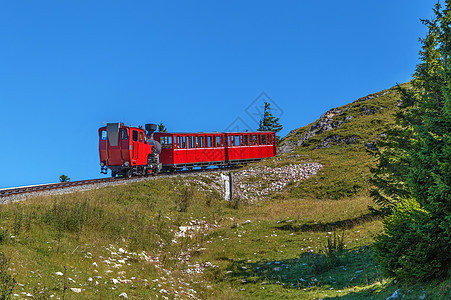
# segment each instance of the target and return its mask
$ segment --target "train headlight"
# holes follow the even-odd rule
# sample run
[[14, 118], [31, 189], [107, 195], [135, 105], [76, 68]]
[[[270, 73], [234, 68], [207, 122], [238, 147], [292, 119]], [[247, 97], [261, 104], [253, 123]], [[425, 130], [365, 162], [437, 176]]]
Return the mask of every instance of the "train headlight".
[[124, 166], [128, 166], [127, 167], [129, 166], [129, 162], [127, 160], [124, 164]]

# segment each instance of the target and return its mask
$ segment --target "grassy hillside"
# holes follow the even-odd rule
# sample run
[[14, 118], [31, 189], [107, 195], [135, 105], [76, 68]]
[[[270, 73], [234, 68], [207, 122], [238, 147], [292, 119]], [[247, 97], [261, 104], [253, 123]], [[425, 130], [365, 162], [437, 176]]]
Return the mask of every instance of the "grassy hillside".
[[374, 158], [369, 155], [368, 150], [386, 129], [394, 124], [394, 113], [400, 98], [395, 87], [359, 99], [347, 105], [329, 110], [317, 121], [307, 126], [293, 130], [284, 138], [279, 148], [283, 152], [287, 152], [288, 157], [298, 154], [304, 157], [324, 164], [325, 166], [317, 176], [303, 182], [292, 189], [290, 195], [294, 197], [313, 199], [340, 199], [346, 197], [360, 196], [367, 195], [368, 190], [369, 168], [374, 165]]
[[248, 183], [263, 188], [272, 184], [271, 178], [261, 186], [258, 168], [268, 174], [266, 167], [280, 168], [308, 162], [318, 162], [323, 166], [318, 173], [308, 179], [290, 183], [281, 190], [259, 195], [252, 202], [243, 197], [229, 202], [220, 199], [216, 183], [220, 174], [215, 173], [159, 179], [67, 195], [40, 197], [0, 206], [0, 252], [5, 253], [7, 259], [0, 259], [0, 281], [3, 289], [13, 277], [17, 283], [12, 293], [22, 299], [156, 299], [384, 299], [396, 293], [405, 299], [447, 299], [451, 297], [449, 281], [415, 286], [396, 283], [385, 277], [374, 260], [371, 244], [383, 226], [379, 217], [370, 213], [367, 207], [373, 203], [368, 196], [368, 169], [373, 162], [365, 150], [393, 119], [391, 115], [397, 102], [396, 92], [389, 90], [387, 94], [365, 100], [361, 99], [327, 114], [317, 123], [292, 131], [284, 140], [282, 146], [291, 147], [292, 151], [249, 167], [245, 172], [258, 175], [246, 179]]

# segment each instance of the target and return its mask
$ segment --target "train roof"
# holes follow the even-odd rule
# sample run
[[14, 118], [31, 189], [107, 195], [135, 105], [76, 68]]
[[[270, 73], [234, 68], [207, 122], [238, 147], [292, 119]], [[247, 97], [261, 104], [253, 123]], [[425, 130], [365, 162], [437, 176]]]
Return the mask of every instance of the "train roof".
[[156, 135], [156, 133], [161, 134], [242, 134], [261, 133], [274, 133], [274, 131], [253, 131], [251, 132], [155, 132]]

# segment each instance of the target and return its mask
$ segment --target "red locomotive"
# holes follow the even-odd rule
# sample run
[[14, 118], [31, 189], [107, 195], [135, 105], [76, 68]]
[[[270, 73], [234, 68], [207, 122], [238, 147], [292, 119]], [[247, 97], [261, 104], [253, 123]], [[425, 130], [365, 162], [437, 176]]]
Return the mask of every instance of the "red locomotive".
[[125, 126], [121, 123], [110, 123], [99, 129], [99, 150], [101, 166], [101, 173], [107, 174], [107, 168], [111, 169], [112, 176], [121, 175], [127, 177], [138, 175], [156, 174], [161, 171], [173, 171], [197, 167], [204, 168], [209, 166], [226, 167], [260, 160], [277, 155], [275, 132], [211, 133], [171, 133], [155, 132], [157, 126], [153, 124], [146, 124], [144, 130], [142, 126], [137, 128]]

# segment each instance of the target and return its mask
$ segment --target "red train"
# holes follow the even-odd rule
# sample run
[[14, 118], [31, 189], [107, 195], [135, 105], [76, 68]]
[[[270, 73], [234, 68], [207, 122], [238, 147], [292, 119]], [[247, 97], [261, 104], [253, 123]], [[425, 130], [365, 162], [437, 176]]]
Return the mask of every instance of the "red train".
[[260, 160], [277, 155], [275, 132], [258, 132], [224, 133], [217, 132], [209, 133], [169, 133], [155, 132], [157, 126], [153, 124], [145, 124], [145, 131], [142, 126], [136, 127], [125, 126], [121, 123], [110, 123], [99, 129], [99, 150], [101, 166], [101, 173], [107, 174], [107, 168], [111, 169], [112, 176], [121, 175], [127, 177], [138, 175], [156, 174], [161, 171], [173, 171], [197, 167], [204, 168], [209, 166], [226, 167]]

